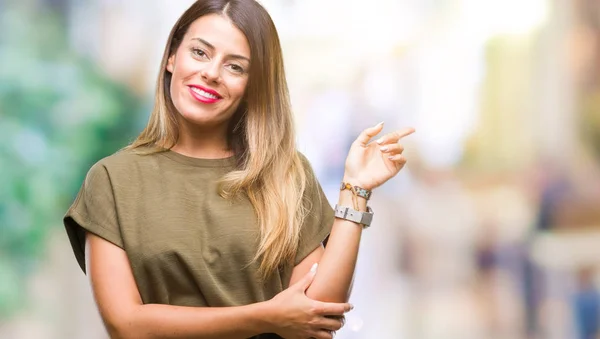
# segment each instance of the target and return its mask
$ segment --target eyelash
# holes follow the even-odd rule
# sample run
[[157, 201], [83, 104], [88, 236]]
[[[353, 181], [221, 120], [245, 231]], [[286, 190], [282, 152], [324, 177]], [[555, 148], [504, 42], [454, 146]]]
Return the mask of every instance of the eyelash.
[[[197, 56], [202, 57], [206, 56], [206, 54], [202, 49], [196, 48], [192, 48], [192, 53], [196, 55]], [[202, 55], [199, 54], [202, 53]]]
[[245, 73], [245, 72], [244, 68], [240, 66], [235, 64], [231, 64], [230, 67], [233, 71], [241, 74]]
[[[243, 67], [236, 64], [229, 64], [231, 70], [232, 68], [232, 71], [239, 74], [243, 74], [247, 72], [245, 70]], [[200, 57], [206, 57], [206, 53], [203, 50], [199, 48], [192, 48], [192, 53], [197, 56]]]

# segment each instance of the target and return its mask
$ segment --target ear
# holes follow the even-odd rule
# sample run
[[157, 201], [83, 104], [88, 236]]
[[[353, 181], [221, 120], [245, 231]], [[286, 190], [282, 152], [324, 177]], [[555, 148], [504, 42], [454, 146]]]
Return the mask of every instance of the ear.
[[168, 59], [166, 67], [166, 70], [170, 72], [171, 73], [173, 73], [174, 69], [175, 57], [175, 53], [168, 58]]

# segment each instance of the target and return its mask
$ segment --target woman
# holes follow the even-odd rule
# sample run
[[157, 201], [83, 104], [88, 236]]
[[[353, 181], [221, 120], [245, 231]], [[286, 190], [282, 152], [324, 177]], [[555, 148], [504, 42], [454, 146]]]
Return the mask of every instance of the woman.
[[[154, 109], [147, 126], [137, 139], [125, 149], [96, 163], [90, 170], [80, 192], [65, 217], [64, 222], [79, 264], [88, 275], [101, 316], [111, 336], [117, 338], [244, 338], [252, 337], [328, 338], [342, 326], [342, 315], [352, 308], [347, 303], [363, 226], [356, 223], [368, 224], [367, 191], [379, 186], [399, 172], [405, 162], [398, 140], [413, 129], [387, 134], [375, 144], [368, 141], [382, 130], [383, 124], [365, 130], [352, 146], [347, 160], [344, 181], [349, 189], [340, 192], [340, 215], [335, 217], [306, 159], [297, 152], [280, 45], [276, 30], [267, 12], [254, 0], [199, 0], [182, 15], [169, 36], [159, 74]], [[321, 244], [329, 236], [327, 248]], [[353, 215], [364, 219], [351, 221]]]

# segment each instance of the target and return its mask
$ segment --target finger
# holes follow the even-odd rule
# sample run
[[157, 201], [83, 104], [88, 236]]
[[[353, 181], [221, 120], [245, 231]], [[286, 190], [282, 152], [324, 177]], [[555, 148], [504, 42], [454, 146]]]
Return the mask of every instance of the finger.
[[326, 330], [320, 330], [310, 334], [313, 336], [310, 338], [321, 339], [331, 339], [334, 337], [334, 333], [331, 332]]
[[341, 316], [353, 309], [352, 305], [348, 303], [334, 303], [318, 302], [315, 312], [316, 314], [326, 316]]
[[397, 143], [395, 143], [391, 144], [385, 145], [379, 148], [384, 153], [386, 153], [390, 155], [400, 154], [404, 151], [404, 147], [401, 145]]
[[391, 143], [397, 143], [400, 139], [409, 135], [415, 132], [415, 128], [407, 128], [390, 133], [389, 133], [383, 136], [376, 141], [377, 144], [382, 145], [388, 144]]
[[318, 327], [322, 329], [330, 330], [331, 331], [336, 331], [342, 328], [343, 324], [341, 320], [332, 318], [323, 317], [319, 319], [318, 326]]
[[407, 161], [405, 157], [399, 154], [395, 154], [397, 155], [392, 155], [388, 157], [388, 159], [399, 164], [403, 166]]
[[355, 142], [361, 145], [362, 146], [366, 146], [372, 138], [379, 134], [382, 131], [384, 123], [382, 122], [375, 126], [365, 129], [357, 138]]
[[295, 288], [303, 292], [305, 292], [311, 284], [317, 271], [318, 263], [314, 263], [309, 272], [301, 279], [293, 285], [292, 284], [291, 288]]
[[341, 315], [343, 316], [327, 316], [327, 318], [332, 319], [334, 319], [340, 321], [342, 328], [345, 325], [346, 321], [345, 315]]

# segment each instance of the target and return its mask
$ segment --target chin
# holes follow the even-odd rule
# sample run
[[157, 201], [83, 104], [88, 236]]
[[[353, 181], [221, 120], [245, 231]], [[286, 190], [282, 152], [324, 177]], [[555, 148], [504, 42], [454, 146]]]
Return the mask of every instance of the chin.
[[204, 112], [199, 112], [197, 111], [193, 112], [189, 112], [181, 114], [181, 117], [188, 123], [199, 126], [213, 126], [222, 124], [228, 121], [230, 117], [223, 114], [219, 114]]

